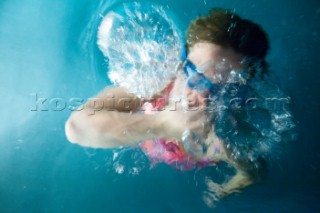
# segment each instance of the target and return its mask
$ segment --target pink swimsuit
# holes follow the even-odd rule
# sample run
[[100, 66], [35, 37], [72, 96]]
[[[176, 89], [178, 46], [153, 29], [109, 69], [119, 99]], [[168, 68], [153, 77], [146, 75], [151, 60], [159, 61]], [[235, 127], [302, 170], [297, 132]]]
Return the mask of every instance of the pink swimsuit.
[[[164, 162], [169, 165], [171, 165], [178, 169], [185, 170], [190, 170], [196, 168], [194, 167], [203, 168], [201, 167], [212, 165], [218, 163], [213, 161], [203, 160], [197, 161], [189, 155], [186, 152], [183, 147], [182, 143], [180, 143], [174, 139], [168, 139], [162, 138], [160, 139], [150, 140], [140, 143], [140, 146], [143, 151], [148, 157], [151, 161], [152, 165], [156, 165], [157, 163]], [[158, 110], [163, 109], [168, 103], [169, 96], [171, 91], [173, 87], [173, 82], [166, 89], [164, 95], [160, 98], [159, 98], [152, 102], [145, 103], [142, 107], [145, 114], [154, 114]], [[220, 151], [220, 147], [217, 147], [216, 150]]]

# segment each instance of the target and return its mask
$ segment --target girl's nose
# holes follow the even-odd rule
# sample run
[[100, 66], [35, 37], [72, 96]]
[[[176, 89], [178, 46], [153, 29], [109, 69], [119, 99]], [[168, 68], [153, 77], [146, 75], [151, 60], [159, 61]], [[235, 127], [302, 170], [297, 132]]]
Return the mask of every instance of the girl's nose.
[[206, 101], [207, 93], [201, 93], [196, 90], [193, 90], [188, 87], [186, 87], [186, 95], [188, 100], [189, 106], [190, 107], [202, 107], [206, 106]]

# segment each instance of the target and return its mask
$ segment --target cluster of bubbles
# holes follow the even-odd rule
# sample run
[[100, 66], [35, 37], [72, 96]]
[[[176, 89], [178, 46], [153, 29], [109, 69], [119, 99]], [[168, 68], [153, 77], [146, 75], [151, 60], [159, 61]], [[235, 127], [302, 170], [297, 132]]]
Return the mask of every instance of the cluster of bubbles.
[[[277, 85], [272, 74], [261, 74], [268, 72], [257, 63], [255, 68], [258, 72], [254, 77], [248, 78], [248, 72], [245, 70], [235, 70], [231, 69], [225, 72], [225, 76], [218, 74], [210, 78], [217, 79], [217, 83], [221, 87], [209, 95], [206, 119], [212, 124], [211, 129], [224, 143], [230, 156], [236, 161], [245, 165], [247, 171], [254, 175], [262, 174], [266, 162], [278, 158], [284, 144], [295, 139], [295, 123], [289, 108], [290, 102], [290, 97], [286, 96]], [[218, 183], [215, 176], [207, 176], [204, 181], [207, 187], [203, 194], [203, 201], [210, 207], [214, 207], [220, 198], [220, 193], [223, 191], [222, 184]], [[195, 137], [186, 130], [182, 137], [186, 150], [196, 156], [199, 151], [200, 155], [205, 154], [207, 145], [203, 139]], [[223, 64], [212, 66], [213, 69], [224, 67]], [[231, 179], [224, 172], [224, 181]], [[196, 146], [200, 143], [202, 147]]]
[[[290, 98], [284, 94], [276, 84], [271, 74], [257, 74], [253, 77], [249, 78], [245, 75], [241, 75], [241, 72], [230, 71], [226, 84], [214, 96], [209, 103], [208, 111], [213, 115], [214, 130], [217, 136], [223, 140], [232, 157], [236, 160], [244, 161], [252, 164], [253, 167], [260, 167], [259, 159], [271, 159], [277, 157], [284, 142], [295, 139], [294, 126], [295, 128], [294, 120], [289, 108]], [[258, 70], [264, 68], [256, 68]]]
[[[98, 46], [106, 58], [109, 66], [108, 76], [113, 83], [127, 89], [131, 92], [141, 97], [148, 98], [163, 89], [164, 85], [167, 85], [177, 72], [177, 67], [179, 63], [181, 44], [177, 29], [172, 21], [162, 7], [134, 2], [131, 4], [126, 3], [105, 15], [99, 28], [98, 35]], [[142, 11], [148, 11], [147, 13]]]
[[105, 160], [106, 161], [105, 166], [106, 167], [108, 172], [116, 173], [116, 174], [128, 176], [134, 176], [138, 175], [146, 169], [149, 168], [148, 165], [148, 159], [138, 147], [132, 147], [130, 148], [121, 148], [113, 149], [112, 151], [112, 155], [107, 157]]

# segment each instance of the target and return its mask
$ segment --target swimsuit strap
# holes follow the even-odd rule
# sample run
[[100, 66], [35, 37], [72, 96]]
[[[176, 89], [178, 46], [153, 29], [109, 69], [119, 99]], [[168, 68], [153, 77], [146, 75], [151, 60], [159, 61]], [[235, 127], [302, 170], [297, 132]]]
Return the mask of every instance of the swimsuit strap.
[[152, 105], [154, 109], [160, 110], [164, 108], [168, 103], [171, 91], [172, 91], [174, 84], [174, 82], [171, 82], [164, 90], [163, 95], [155, 100], [153, 102], [152, 100]]

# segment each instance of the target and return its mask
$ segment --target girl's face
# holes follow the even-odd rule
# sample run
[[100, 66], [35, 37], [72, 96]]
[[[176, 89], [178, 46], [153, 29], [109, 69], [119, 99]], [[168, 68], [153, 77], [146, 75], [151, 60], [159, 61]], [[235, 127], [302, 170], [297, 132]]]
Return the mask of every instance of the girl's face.
[[231, 70], [243, 70], [243, 66], [242, 62], [244, 58], [242, 54], [237, 53], [230, 48], [226, 48], [212, 43], [206, 43], [197, 43], [190, 48], [190, 52], [188, 56], [188, 60], [192, 62], [197, 68], [201, 72], [210, 80], [214, 83], [222, 83], [226, 81], [229, 75]]
[[[215, 44], [202, 42], [196, 44], [190, 48], [190, 52], [188, 56], [188, 59], [205, 78], [214, 84], [221, 83], [226, 83], [226, 82], [231, 71], [243, 70], [243, 66], [242, 61], [244, 57], [240, 54], [229, 48], [225, 48]], [[191, 88], [183, 82], [186, 82], [186, 76], [183, 75], [177, 78], [173, 92], [177, 97], [180, 92], [180, 97], [183, 97], [187, 99], [188, 105], [190, 107], [198, 107], [205, 106], [206, 102], [205, 100], [207, 95], [208, 95], [208, 91], [201, 91]]]

